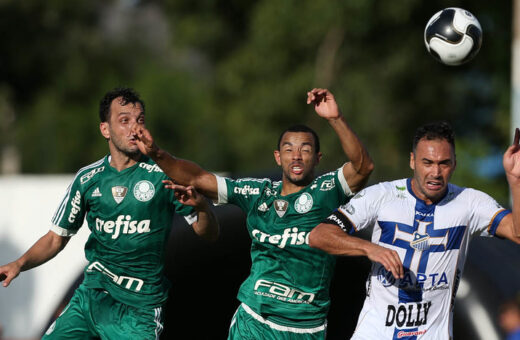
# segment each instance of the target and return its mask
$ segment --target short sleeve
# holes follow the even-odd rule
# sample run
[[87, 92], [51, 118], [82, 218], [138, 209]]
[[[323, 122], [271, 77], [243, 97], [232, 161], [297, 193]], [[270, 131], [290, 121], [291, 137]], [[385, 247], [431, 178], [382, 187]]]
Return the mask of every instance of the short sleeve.
[[52, 225], [50, 230], [61, 236], [71, 236], [77, 233], [77, 232], [83, 223], [86, 212], [86, 204], [81, 189], [81, 184], [78, 175], [68, 187], [66, 192], [51, 221]]
[[180, 215], [183, 216], [187, 223], [190, 225], [197, 221], [197, 213], [193, 207], [181, 203], [177, 200], [176, 199], [172, 202], [173, 206], [174, 204], [175, 212]]
[[229, 203], [234, 204], [246, 211], [258, 200], [262, 193], [263, 188], [269, 183], [269, 179], [244, 178], [235, 180], [233, 179], [216, 176], [217, 180], [218, 194], [218, 204], [224, 204]]
[[494, 236], [499, 225], [503, 218], [510, 213], [510, 210], [505, 209], [491, 197], [485, 193], [474, 189], [467, 189], [467, 194], [471, 196], [467, 198], [471, 205], [470, 207], [471, 217], [469, 226], [471, 234], [482, 236]]
[[343, 167], [346, 165], [344, 165], [338, 169], [337, 170], [337, 174], [338, 180], [342, 189], [344, 194], [348, 196], [352, 196], [354, 194], [351, 190], [348, 184], [343, 172]]

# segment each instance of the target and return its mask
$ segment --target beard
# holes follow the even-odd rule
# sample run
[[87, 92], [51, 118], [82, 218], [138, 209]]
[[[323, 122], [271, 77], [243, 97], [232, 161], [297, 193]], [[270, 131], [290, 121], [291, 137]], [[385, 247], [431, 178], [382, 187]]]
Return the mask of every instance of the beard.
[[291, 173], [290, 172], [286, 172], [284, 173], [285, 177], [289, 182], [293, 184], [301, 187], [306, 186], [311, 183], [314, 179], [314, 176], [312, 171], [305, 173], [304, 172], [304, 176], [300, 178], [295, 179], [291, 177]]
[[113, 135], [112, 134], [110, 140], [115, 149], [120, 153], [130, 158], [134, 158], [138, 156], [142, 154], [137, 146], [131, 147], [127, 146], [122, 140]]

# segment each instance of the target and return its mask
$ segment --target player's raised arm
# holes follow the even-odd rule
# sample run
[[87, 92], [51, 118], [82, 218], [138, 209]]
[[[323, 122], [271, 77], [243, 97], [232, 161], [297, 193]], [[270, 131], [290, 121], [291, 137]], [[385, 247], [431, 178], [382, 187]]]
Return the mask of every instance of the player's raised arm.
[[378, 245], [358, 237], [349, 235], [342, 230], [339, 226], [323, 222], [314, 228], [309, 235], [309, 246], [320, 249], [332, 255], [351, 256], [367, 256], [371, 261], [379, 263], [384, 266], [386, 270], [391, 272], [395, 278], [403, 278], [404, 274], [402, 263], [396, 251]]
[[328, 89], [315, 88], [307, 93], [307, 104], [313, 104], [316, 112], [320, 116], [327, 119], [339, 138], [343, 149], [350, 162], [343, 167], [343, 173], [351, 190], [355, 192], [360, 190], [366, 183], [370, 174], [373, 170], [374, 164], [367, 151], [356, 135], [347, 123], [344, 117], [341, 113], [332, 93]]
[[195, 163], [187, 160], [176, 158], [156, 145], [149, 131], [144, 126], [136, 124], [133, 128], [133, 133], [137, 141], [137, 145], [142, 153], [149, 156], [156, 162], [166, 175], [175, 180], [175, 182], [182, 185], [195, 187], [199, 192], [213, 200], [217, 200], [218, 194], [217, 181], [215, 175], [203, 169]]
[[519, 143], [520, 139], [520, 130], [516, 128], [513, 144], [505, 151], [503, 158], [503, 164], [510, 189], [512, 197], [512, 216], [507, 216], [501, 221], [497, 230], [498, 235], [509, 239], [519, 244], [520, 244], [520, 147]]
[[6, 287], [18, 276], [20, 272], [25, 271], [38, 266], [48, 261], [58, 254], [65, 246], [71, 237], [64, 237], [58, 235], [52, 231], [50, 231], [42, 237], [23, 255], [17, 260], [2, 266], [0, 266], [0, 281], [3, 281], [2, 285]]

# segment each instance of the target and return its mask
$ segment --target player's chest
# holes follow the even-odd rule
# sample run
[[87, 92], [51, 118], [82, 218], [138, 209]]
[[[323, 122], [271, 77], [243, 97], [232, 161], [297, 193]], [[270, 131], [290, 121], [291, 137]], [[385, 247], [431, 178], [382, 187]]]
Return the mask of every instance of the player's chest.
[[310, 192], [303, 192], [286, 196], [278, 195], [262, 195], [255, 203], [248, 213], [248, 227], [250, 232], [254, 229], [263, 231], [274, 232], [283, 231], [289, 227], [305, 230], [313, 228], [332, 212], [341, 203], [334, 197], [328, 197], [325, 195], [317, 195]]
[[161, 176], [149, 176], [136, 174], [132, 176], [108, 176], [100, 178], [96, 181], [91, 183], [85, 192], [84, 197], [87, 204], [87, 208], [90, 213], [95, 213], [103, 215], [113, 215], [122, 212], [128, 214], [133, 212], [136, 213], [140, 211], [152, 210], [158, 206], [163, 206], [171, 194], [164, 187]]

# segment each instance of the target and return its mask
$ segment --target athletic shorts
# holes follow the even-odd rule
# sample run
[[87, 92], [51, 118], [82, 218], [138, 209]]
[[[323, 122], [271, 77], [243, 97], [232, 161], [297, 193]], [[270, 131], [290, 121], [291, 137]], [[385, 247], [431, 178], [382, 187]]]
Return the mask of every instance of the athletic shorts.
[[326, 320], [306, 320], [286, 322], [281, 322], [281, 317], [274, 320], [271, 318], [265, 318], [255, 312], [248, 306], [242, 303], [238, 308], [233, 317], [229, 331], [228, 340], [256, 340], [260, 339], [265, 340], [324, 340], [326, 337], [326, 332], [327, 324]]
[[156, 308], [137, 308], [115, 301], [105, 290], [91, 289], [80, 285], [75, 292], [69, 303], [61, 314], [46, 332], [42, 339], [48, 340], [55, 339], [72, 339], [76, 340], [97, 338], [106, 339], [130, 340], [141, 339], [158, 339], [163, 328], [162, 319], [162, 307]]

